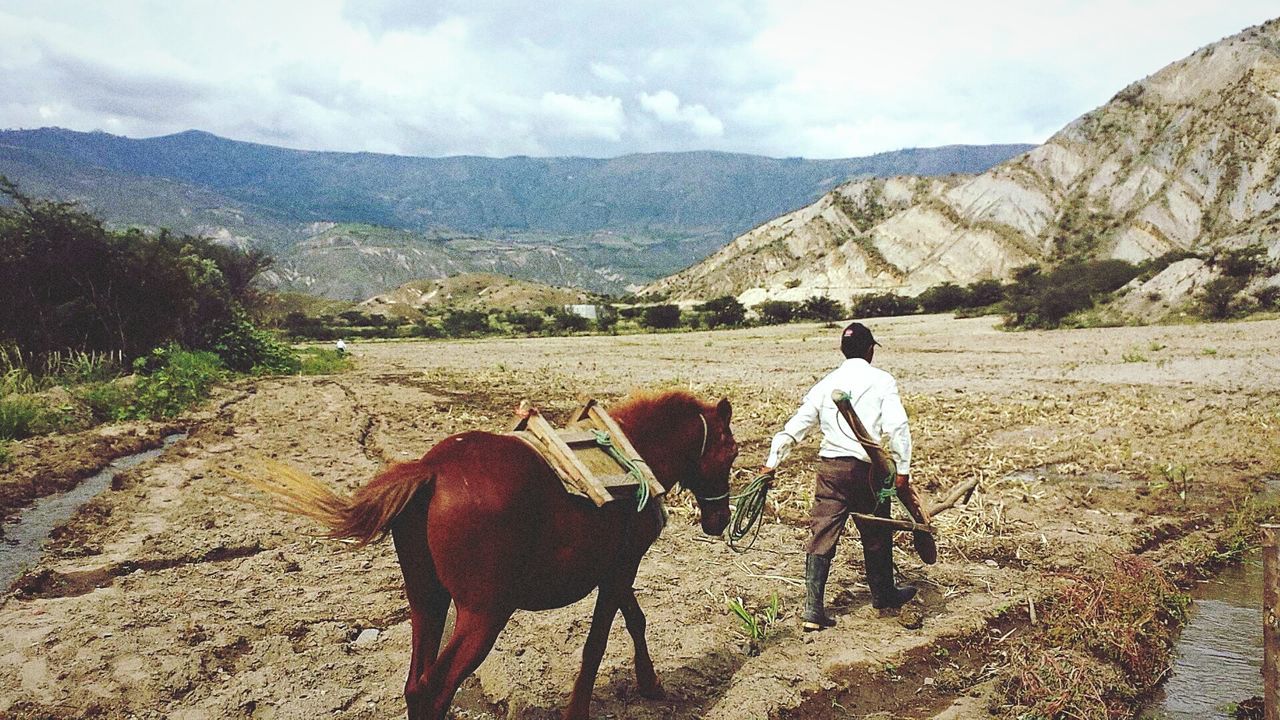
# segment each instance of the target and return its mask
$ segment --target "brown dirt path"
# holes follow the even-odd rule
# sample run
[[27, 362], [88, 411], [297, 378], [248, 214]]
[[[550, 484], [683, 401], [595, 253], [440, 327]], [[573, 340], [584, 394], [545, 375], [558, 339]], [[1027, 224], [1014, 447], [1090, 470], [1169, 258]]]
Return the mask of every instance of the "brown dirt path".
[[[634, 698], [630, 643], [619, 618], [596, 687], [593, 717], [655, 718], [821, 717], [889, 711], [896, 717], [967, 716], [965, 691], [992, 677], [1002, 642], [1021, 631], [1026, 603], [1044, 589], [1047, 576], [1108, 552], [1154, 549], [1212, 522], [1221, 508], [1257, 489], [1280, 465], [1279, 322], [1009, 334], [992, 329], [992, 321], [923, 317], [872, 322], [884, 346], [876, 362], [895, 374], [909, 404], [918, 451], [916, 480], [931, 493], [976, 474], [984, 486], [967, 507], [944, 515], [940, 562], [926, 568], [900, 550], [899, 568], [923, 588], [917, 630], [869, 609], [856, 539], [843, 542], [830, 585], [841, 624], [819, 635], [800, 634], [794, 614], [802, 602], [803, 518], [815, 441], [785, 464], [757, 550], [741, 556], [699, 533], [688, 497], [673, 500], [673, 522], [642, 565], [637, 587], [649, 620], [650, 645], [669, 697], [662, 702]], [[358, 370], [332, 378], [282, 378], [259, 381], [246, 396], [207, 416], [191, 436], [153, 463], [133, 471], [62, 530], [42, 561], [0, 605], [0, 717], [277, 718], [386, 718], [402, 716], [401, 688], [408, 655], [408, 623], [394, 554], [386, 543], [352, 551], [312, 537], [309, 523], [227, 498], [243, 491], [218, 471], [256, 455], [282, 459], [344, 490], [355, 488], [386, 460], [417, 456], [449, 434], [470, 428], [503, 428], [519, 398], [533, 398], [554, 420], [586, 393], [610, 402], [634, 386], [679, 385], [733, 400], [744, 468], [758, 465], [768, 441], [810, 383], [839, 361], [833, 331], [812, 324], [716, 333], [355, 345]], [[567, 698], [591, 614], [589, 599], [558, 611], [517, 614], [459, 700], [458, 717], [554, 718]], [[761, 605], [776, 592], [785, 614], [755, 658], [744, 652], [725, 598]], [[1182, 464], [1192, 479], [1186, 507], [1159, 479], [1159, 466]]]

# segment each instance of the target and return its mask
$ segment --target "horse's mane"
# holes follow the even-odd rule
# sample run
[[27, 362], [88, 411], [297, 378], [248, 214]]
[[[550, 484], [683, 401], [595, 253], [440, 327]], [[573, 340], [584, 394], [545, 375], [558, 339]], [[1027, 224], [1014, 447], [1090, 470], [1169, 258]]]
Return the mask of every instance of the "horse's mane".
[[617, 416], [640, 418], [660, 415], [672, 420], [704, 412], [706, 408], [705, 404], [690, 392], [677, 389], [675, 390], [634, 390], [616, 404], [610, 407], [610, 413]]

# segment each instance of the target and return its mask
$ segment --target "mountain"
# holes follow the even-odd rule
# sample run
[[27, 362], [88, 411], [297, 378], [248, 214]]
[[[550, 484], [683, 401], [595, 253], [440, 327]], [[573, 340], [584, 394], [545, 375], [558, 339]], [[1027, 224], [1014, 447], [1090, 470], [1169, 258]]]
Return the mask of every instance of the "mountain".
[[1280, 255], [1280, 22], [1273, 20], [1204, 48], [1117, 93], [1108, 103], [1072, 122], [1042, 145], [972, 177], [862, 179], [839, 186], [812, 204], [775, 219], [739, 237], [702, 262], [645, 288], [680, 298], [707, 298], [732, 293], [748, 304], [767, 298], [797, 299], [820, 293], [845, 301], [855, 293], [890, 290], [913, 293], [945, 281], [964, 283], [987, 278], [1008, 278], [1015, 267], [1034, 262], [1056, 262], [1072, 258], [1117, 258], [1136, 261], [1174, 251], [1265, 244], [1273, 259]]
[[419, 280], [403, 284], [389, 292], [372, 297], [359, 304], [362, 309], [379, 314], [411, 318], [420, 317], [424, 310], [445, 308], [461, 310], [493, 310], [539, 311], [548, 307], [559, 308], [566, 305], [589, 303], [591, 298], [582, 291], [530, 282], [492, 273], [465, 273], [438, 280]]
[[[508, 256], [491, 260], [491, 269], [547, 282], [616, 291], [658, 278], [701, 259], [744, 230], [808, 203], [849, 178], [909, 173], [934, 174], [981, 171], [1030, 147], [1022, 145], [964, 146], [902, 150], [868, 157], [833, 160], [780, 159], [716, 152], [638, 154], [609, 159], [571, 158], [407, 157], [377, 154], [302, 151], [236, 141], [197, 131], [146, 139], [47, 128], [0, 131], [0, 170], [30, 194], [77, 200], [119, 225], [163, 226], [269, 249], [286, 265], [275, 277], [283, 289], [313, 289], [342, 299], [366, 297], [368, 288], [399, 278], [398, 269], [428, 256], [445, 267], [444, 255], [459, 245], [441, 239], [484, 241], [489, 245], [461, 242], [471, 255], [451, 258], [461, 267], [473, 267], [481, 250]], [[391, 242], [375, 246], [366, 241], [359, 252], [316, 236], [334, 225], [389, 228]]]

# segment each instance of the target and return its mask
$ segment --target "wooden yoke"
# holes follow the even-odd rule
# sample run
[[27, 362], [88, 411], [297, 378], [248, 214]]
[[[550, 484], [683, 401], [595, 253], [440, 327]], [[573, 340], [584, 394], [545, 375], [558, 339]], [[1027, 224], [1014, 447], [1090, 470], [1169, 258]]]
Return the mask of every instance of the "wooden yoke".
[[[556, 471], [567, 491], [590, 498], [598, 507], [616, 499], [615, 494], [621, 491], [623, 496], [634, 491], [642, 482], [648, 491], [645, 497], [654, 498], [662, 496], [666, 492], [614, 419], [594, 400], [587, 400], [571, 417], [564, 429], [555, 429], [536, 409], [523, 401], [517, 411], [518, 421], [511, 430], [513, 434], [532, 446]], [[604, 447], [597, 438], [603, 432], [614, 451], [627, 459], [639, 472], [640, 479]]]
[[[832, 399], [840, 413], [853, 431], [855, 438], [867, 453], [875, 476], [882, 481], [889, 478], [893, 479], [897, 495], [915, 522], [908, 524], [898, 521], [885, 522], [885, 519], [873, 515], [857, 514], [857, 519], [867, 522], [876, 522], [899, 529], [910, 529], [913, 534], [913, 543], [922, 561], [928, 564], [936, 563], [937, 551], [931, 519], [922, 506], [915, 488], [897, 475], [895, 462], [880, 442], [871, 436], [854, 410], [848, 393], [838, 389], [832, 392]], [[873, 492], [880, 489], [873, 487]]]

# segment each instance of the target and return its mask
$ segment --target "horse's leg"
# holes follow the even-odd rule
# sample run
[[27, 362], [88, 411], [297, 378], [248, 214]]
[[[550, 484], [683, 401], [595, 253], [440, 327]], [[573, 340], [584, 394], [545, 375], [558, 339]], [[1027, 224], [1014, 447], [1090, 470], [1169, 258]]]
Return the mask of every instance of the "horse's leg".
[[427, 671], [421, 686], [426, 711], [422, 716], [427, 720], [444, 720], [460, 683], [478, 667], [490, 651], [500, 632], [510, 618], [511, 611], [477, 611], [458, 606], [454, 630], [449, 642]]
[[426, 502], [415, 501], [392, 526], [393, 539], [405, 583], [406, 596], [410, 607], [412, 631], [412, 654], [405, 687], [405, 696], [409, 720], [418, 720], [425, 717], [426, 708], [422, 684], [424, 675], [435, 661], [446, 622], [450, 598], [437, 576], [429, 552], [426, 533]]
[[583, 650], [582, 664], [573, 689], [569, 704], [564, 714], [564, 720], [588, 720], [590, 702], [600, 663], [607, 645], [608, 636], [613, 620], [619, 609], [622, 592], [601, 585], [598, 592], [597, 599], [588, 636]]
[[635, 667], [639, 694], [643, 697], [651, 699], [660, 699], [665, 697], [665, 693], [656, 675], [647, 645], [646, 634], [646, 619], [631, 587], [628, 587], [623, 594], [621, 608], [627, 629], [633, 641], [635, 653]]

